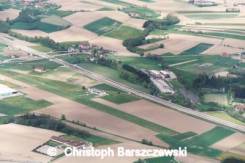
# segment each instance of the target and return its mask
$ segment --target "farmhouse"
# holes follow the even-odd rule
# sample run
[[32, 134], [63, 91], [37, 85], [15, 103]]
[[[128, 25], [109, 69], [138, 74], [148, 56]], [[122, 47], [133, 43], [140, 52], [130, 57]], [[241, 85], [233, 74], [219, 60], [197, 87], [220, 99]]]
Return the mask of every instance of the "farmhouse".
[[85, 141], [71, 140], [68, 139], [63, 136], [53, 136], [52, 135], [51, 140], [62, 144], [68, 146], [73, 147], [79, 149], [83, 149], [92, 147], [92, 143], [86, 142]]
[[84, 42], [83, 42], [79, 45], [80, 51], [89, 51], [91, 48], [90, 44], [88, 44], [90, 43], [86, 41]]
[[234, 106], [235, 110], [238, 111], [244, 112], [245, 110], [245, 104], [238, 104]]
[[4, 85], [0, 84], [0, 99], [3, 99], [9, 97], [20, 95], [20, 93], [16, 90], [8, 87]]
[[174, 91], [170, 85], [167, 81], [171, 80], [176, 79], [176, 75], [172, 72], [167, 70], [163, 70], [159, 71], [155, 70], [150, 70], [149, 72], [150, 78], [153, 84], [163, 93], [167, 93], [174, 94]]

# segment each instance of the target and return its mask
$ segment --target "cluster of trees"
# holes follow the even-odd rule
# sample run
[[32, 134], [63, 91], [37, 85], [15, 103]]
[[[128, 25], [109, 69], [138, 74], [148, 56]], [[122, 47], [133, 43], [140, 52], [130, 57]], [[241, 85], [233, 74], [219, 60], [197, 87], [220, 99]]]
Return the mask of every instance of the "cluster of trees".
[[9, 34], [10, 35], [19, 39], [24, 40], [30, 42], [40, 43], [42, 45], [58, 51], [67, 51], [70, 46], [71, 46], [70, 44], [62, 43], [58, 43], [48, 37], [31, 37], [25, 36], [21, 34], [14, 32], [10, 31]]
[[103, 57], [104, 58], [99, 58], [97, 62], [102, 65], [105, 66], [115, 69], [119, 68], [118, 67], [118, 65], [117, 61], [110, 59], [105, 58]]
[[32, 23], [36, 22], [36, 21], [40, 20], [40, 16], [42, 13], [40, 9], [36, 8], [24, 8], [26, 9], [22, 9], [21, 12], [20, 12], [18, 17], [14, 20], [13, 19], [13, 23], [16, 22]]
[[14, 123], [29, 126], [41, 128], [51, 130], [61, 132], [70, 135], [76, 136], [82, 138], [87, 138], [91, 136], [91, 134], [90, 133], [86, 131], [78, 130], [67, 125], [61, 121], [59, 120], [53, 119], [53, 118], [49, 116], [43, 115], [38, 116], [34, 114], [28, 114], [10, 119], [8, 123]]
[[167, 17], [161, 20], [149, 20], [144, 23], [143, 27], [149, 29], [160, 29], [164, 30], [169, 28], [171, 26], [176, 24], [180, 22], [179, 18], [173, 15], [169, 14], [166, 16]]
[[192, 85], [194, 89], [205, 88], [212, 88], [219, 89], [226, 88], [228, 87], [227, 83], [228, 85], [228, 80], [227, 78], [212, 76], [214, 75], [210, 76], [206, 74], [202, 74], [198, 75], [196, 79], [195, 78], [192, 84]]
[[[156, 29], [167, 29], [171, 26], [176, 24], [180, 22], [180, 21], [177, 17], [170, 14], [168, 14], [165, 19], [159, 20], [149, 20], [145, 22], [143, 26], [145, 29], [141, 36], [135, 37], [137, 38], [132, 38], [125, 40], [124, 39], [123, 45], [130, 51], [134, 53], [137, 53], [141, 55], [144, 55], [144, 51], [136, 46], [144, 45], [143, 44], [147, 43], [147, 40], [145, 40], [146, 36], [149, 35], [150, 32]], [[164, 46], [165, 45], [161, 45], [160, 48], [163, 48]]]
[[222, 161], [222, 163], [245, 163], [245, 160], [243, 160], [236, 158], [230, 157], [232, 158], [227, 158]]
[[149, 89], [151, 94], [154, 95], [158, 96], [160, 93], [159, 89], [152, 83], [148, 74], [143, 71], [136, 68], [132, 66], [127, 64], [123, 64], [122, 69], [124, 70], [121, 70], [120, 77], [131, 82], [136, 83], [141, 83], [144, 87]]
[[245, 86], [243, 82], [245, 81], [245, 77], [243, 76], [242, 76], [235, 78], [226, 78], [222, 77], [210, 76], [206, 74], [200, 74], [194, 79], [192, 83], [192, 87], [197, 90], [201, 89], [202, 88], [222, 89], [223, 89], [226, 91], [230, 90], [233, 94], [234, 93], [235, 98], [238, 98], [245, 99]]
[[232, 86], [232, 88], [231, 89], [233, 93], [234, 91], [234, 97], [236, 98], [245, 99], [245, 85], [238, 85], [236, 84]]

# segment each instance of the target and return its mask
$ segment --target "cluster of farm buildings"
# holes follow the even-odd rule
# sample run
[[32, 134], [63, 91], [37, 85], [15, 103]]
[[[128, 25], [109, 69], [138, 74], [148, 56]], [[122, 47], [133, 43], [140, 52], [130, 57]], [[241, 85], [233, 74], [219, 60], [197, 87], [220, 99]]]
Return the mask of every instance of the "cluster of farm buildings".
[[149, 72], [150, 78], [154, 85], [163, 93], [168, 93], [173, 94], [175, 93], [174, 90], [169, 82], [169, 81], [173, 80], [177, 78], [175, 74], [173, 72], [166, 70], [156, 71], [158, 70], [150, 70]]

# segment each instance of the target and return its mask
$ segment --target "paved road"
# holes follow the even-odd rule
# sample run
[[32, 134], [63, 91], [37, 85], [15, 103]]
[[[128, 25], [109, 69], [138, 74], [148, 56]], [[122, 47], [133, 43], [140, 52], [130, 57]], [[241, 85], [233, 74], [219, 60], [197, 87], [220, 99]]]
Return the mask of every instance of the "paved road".
[[192, 116], [205, 120], [221, 125], [235, 129], [241, 132], [245, 133], [245, 126], [240, 125], [224, 120], [208, 115], [204, 113], [193, 110], [173, 103], [155, 96], [153, 96], [144, 92], [137, 90], [127, 86], [127, 85], [114, 81], [105, 77], [101, 75], [88, 70], [82, 67], [75, 65], [71, 64], [67, 62], [52, 56], [51, 57], [45, 53], [39, 52], [30, 48], [26, 47], [23, 46], [21, 49], [29, 53], [34, 54], [42, 58], [46, 58], [52, 61], [60, 64], [70, 68], [78, 72], [83, 75], [87, 76], [93, 79], [104, 82], [110, 85], [136, 95], [162, 105], [166, 106], [170, 108], [189, 115]]

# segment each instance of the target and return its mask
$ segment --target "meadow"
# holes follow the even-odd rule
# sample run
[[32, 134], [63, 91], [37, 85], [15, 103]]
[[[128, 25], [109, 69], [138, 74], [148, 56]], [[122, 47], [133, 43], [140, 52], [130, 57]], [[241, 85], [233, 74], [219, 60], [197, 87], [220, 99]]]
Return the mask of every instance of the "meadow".
[[1, 100], [0, 101], [0, 113], [7, 114], [5, 115], [11, 116], [19, 114], [22, 114], [39, 109], [41, 109], [49, 106], [53, 104], [45, 100], [37, 100], [39, 101], [33, 100], [24, 96], [18, 96], [16, 97], [12, 97]]
[[196, 154], [215, 158], [219, 157], [222, 153], [221, 151], [210, 147], [209, 146], [231, 135], [236, 132], [229, 129], [217, 126], [210, 130], [199, 135], [197, 135], [194, 133], [181, 133], [178, 135], [170, 136], [159, 134], [157, 137], [171, 145], [171, 147], [179, 147], [179, 146], [183, 147], [187, 147], [189, 152]]
[[184, 51], [184, 52], [181, 53], [181, 55], [198, 55], [205, 51], [213, 46], [213, 44], [201, 43], [189, 49]]
[[104, 17], [104, 18], [97, 20], [84, 26], [84, 28], [99, 35], [102, 35], [112, 31], [113, 30], [117, 28], [121, 25], [121, 22], [115, 20], [107, 17]]
[[122, 26], [119, 27], [115, 29], [110, 32], [105, 34], [105, 36], [106, 36], [122, 40], [125, 40], [131, 38], [135, 38], [141, 36], [143, 31], [137, 29], [132, 27], [122, 25]]

